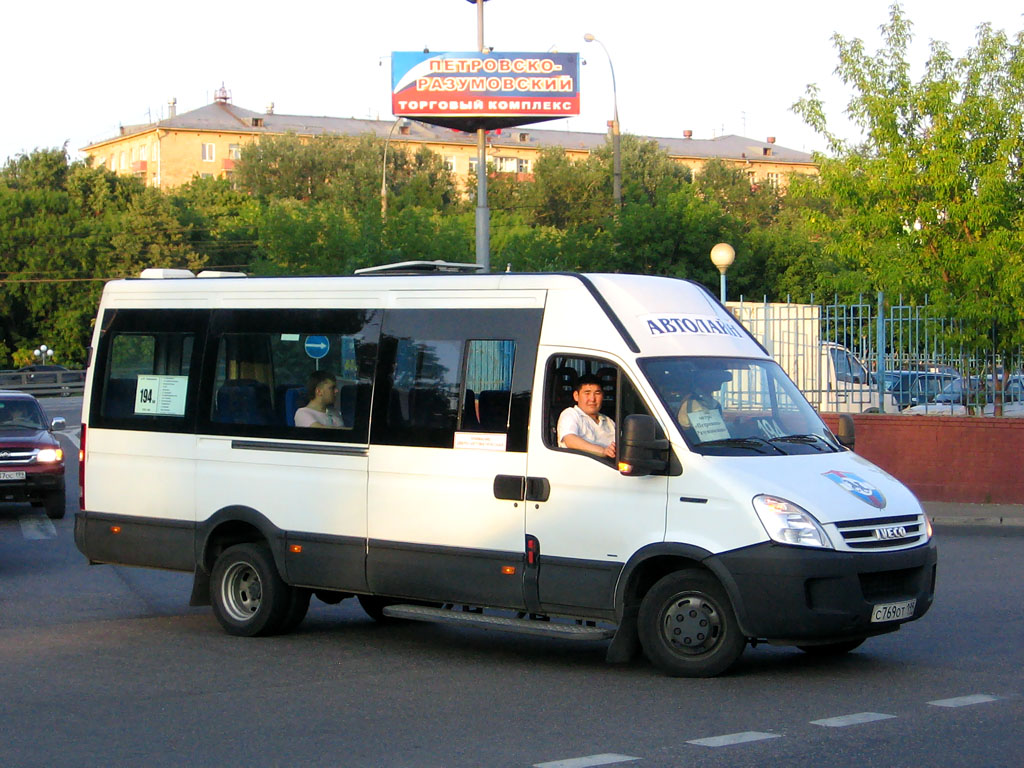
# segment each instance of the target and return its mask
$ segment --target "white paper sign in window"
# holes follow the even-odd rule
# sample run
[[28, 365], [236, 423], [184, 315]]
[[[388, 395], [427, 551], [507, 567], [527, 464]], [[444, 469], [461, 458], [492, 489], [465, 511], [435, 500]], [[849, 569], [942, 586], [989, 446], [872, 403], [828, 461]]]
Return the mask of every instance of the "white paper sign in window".
[[687, 414], [691, 425], [700, 441], [705, 442], [722, 439], [728, 439], [730, 434], [719, 409], [702, 410], [692, 411]]
[[150, 375], [138, 375], [135, 402], [135, 414], [174, 416], [183, 416], [185, 412], [188, 376]]

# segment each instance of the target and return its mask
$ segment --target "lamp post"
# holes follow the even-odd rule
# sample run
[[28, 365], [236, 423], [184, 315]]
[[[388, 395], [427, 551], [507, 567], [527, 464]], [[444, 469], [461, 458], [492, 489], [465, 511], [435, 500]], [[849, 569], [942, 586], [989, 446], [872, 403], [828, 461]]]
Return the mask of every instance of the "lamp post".
[[394, 121], [391, 127], [384, 146], [381, 190], [380, 194], [381, 198], [381, 213], [382, 221], [386, 220], [387, 212], [387, 190], [386, 185], [387, 157], [389, 144], [392, 136], [395, 129], [404, 118], [399, 118]]
[[54, 350], [50, 348], [47, 345], [43, 344], [33, 351], [33, 355], [36, 360], [41, 363], [46, 363], [47, 361], [51, 360], [54, 354]]
[[735, 251], [733, 247], [727, 243], [722, 242], [715, 245], [711, 250], [710, 256], [713, 263], [718, 269], [720, 273], [720, 299], [723, 304], [726, 302], [726, 273], [729, 267], [733, 264], [735, 257]]
[[597, 42], [603, 49], [608, 60], [611, 72], [613, 92], [613, 113], [612, 130], [613, 152], [613, 197], [616, 208], [621, 208], [622, 197], [621, 192], [621, 148], [619, 120], [617, 106], [617, 92], [615, 75], [612, 60], [605, 45], [591, 33], [586, 33], [583, 38], [587, 42]]

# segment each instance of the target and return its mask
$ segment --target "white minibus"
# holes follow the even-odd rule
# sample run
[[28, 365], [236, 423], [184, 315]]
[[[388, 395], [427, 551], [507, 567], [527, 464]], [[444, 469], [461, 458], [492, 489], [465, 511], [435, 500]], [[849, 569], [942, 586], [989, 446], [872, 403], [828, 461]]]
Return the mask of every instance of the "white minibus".
[[[159, 269], [105, 285], [94, 331], [83, 406], [81, 504], [75, 525], [75, 542], [88, 561], [193, 572], [192, 605], [209, 605], [227, 633], [248, 636], [288, 632], [301, 623], [312, 596], [330, 604], [353, 596], [373, 618], [456, 622], [485, 628], [607, 641], [607, 660], [624, 662], [642, 651], [656, 667], [673, 676], [712, 676], [727, 670], [750, 643], [786, 644], [817, 654], [839, 654], [924, 615], [932, 604], [937, 556], [929, 521], [912, 492], [838, 440], [766, 351], [704, 287], [686, 280], [623, 274], [462, 274], [454, 264], [411, 262], [354, 276], [262, 278]], [[596, 451], [562, 446], [589, 421], [607, 432]], [[297, 426], [302, 407], [332, 414], [325, 426]]]

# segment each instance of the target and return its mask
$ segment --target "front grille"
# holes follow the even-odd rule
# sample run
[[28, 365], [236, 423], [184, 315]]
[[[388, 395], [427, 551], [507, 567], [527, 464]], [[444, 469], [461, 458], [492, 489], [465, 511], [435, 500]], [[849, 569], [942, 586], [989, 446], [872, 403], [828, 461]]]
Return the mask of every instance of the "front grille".
[[0, 466], [9, 465], [18, 465], [29, 464], [34, 460], [36, 453], [36, 449], [23, 450], [25, 449], [8, 449], [0, 448]]
[[924, 515], [904, 515], [866, 520], [847, 521], [835, 523], [835, 527], [841, 536], [846, 548], [855, 551], [879, 551], [905, 549], [923, 543], [926, 539], [926, 529]]
[[903, 598], [917, 594], [919, 590], [921, 567], [915, 568], [859, 574], [860, 585], [865, 599], [872, 602]]

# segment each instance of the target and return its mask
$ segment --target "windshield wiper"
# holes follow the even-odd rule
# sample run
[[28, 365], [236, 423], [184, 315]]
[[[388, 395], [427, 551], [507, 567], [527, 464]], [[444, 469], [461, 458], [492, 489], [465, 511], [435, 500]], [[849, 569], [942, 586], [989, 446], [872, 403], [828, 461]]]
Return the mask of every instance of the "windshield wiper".
[[717, 446], [724, 446], [742, 448], [756, 451], [760, 453], [767, 453], [766, 451], [758, 450], [766, 447], [779, 454], [786, 454], [783, 450], [769, 441], [759, 437], [741, 437], [736, 438], [727, 438], [698, 443], [696, 447]]
[[817, 444], [824, 443], [834, 453], [836, 448], [831, 443], [821, 436], [813, 434], [798, 434], [796, 435], [789, 435], [772, 438], [768, 442], [784, 442], [811, 445], [815, 447], [818, 451], [824, 450]]

